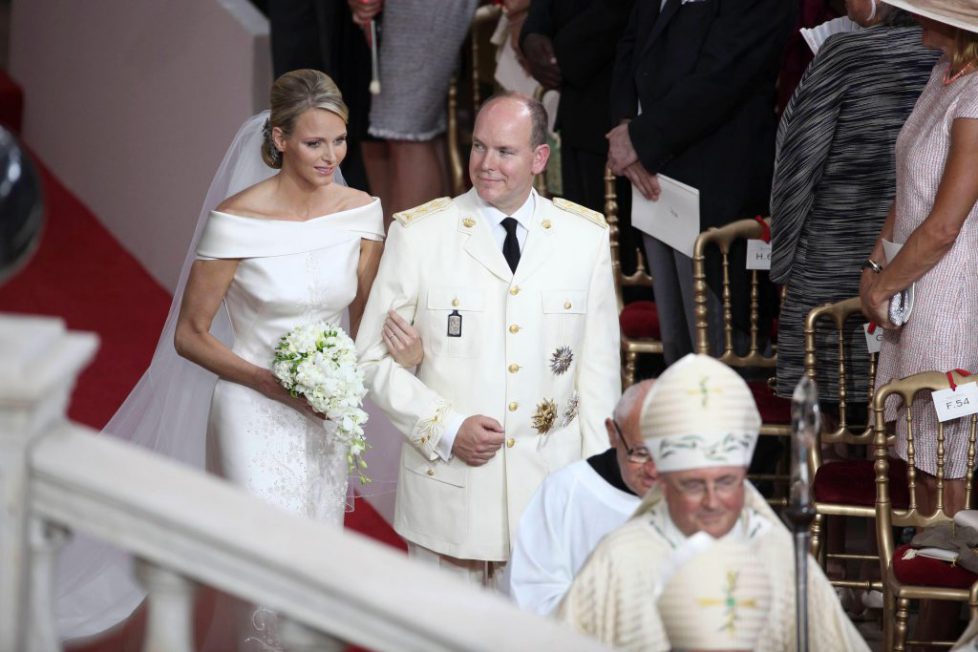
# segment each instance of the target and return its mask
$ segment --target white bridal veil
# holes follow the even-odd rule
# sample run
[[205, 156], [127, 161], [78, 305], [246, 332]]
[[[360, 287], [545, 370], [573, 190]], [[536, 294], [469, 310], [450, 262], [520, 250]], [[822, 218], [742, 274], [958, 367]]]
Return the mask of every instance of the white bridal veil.
[[[198, 240], [209, 213], [226, 198], [276, 173], [261, 161], [262, 128], [269, 113], [265, 111], [248, 119], [237, 132], [209, 188], [185, 257], [168, 315], [150, 365], [128, 397], [103, 430], [103, 434], [125, 440], [200, 469], [204, 468], [206, 427], [212, 392], [217, 379], [215, 375], [177, 355], [173, 343], [180, 302], [195, 255]], [[114, 626], [129, 616], [144, 598], [144, 592], [132, 578], [130, 555], [116, 548], [83, 536], [75, 536], [62, 552], [55, 585], [55, 615], [61, 637], [67, 639], [90, 636]], [[219, 309], [211, 328], [212, 334], [227, 345], [231, 343], [231, 326], [226, 312]], [[378, 462], [375, 478], [393, 478], [390, 462]], [[390, 428], [388, 421], [371, 408], [377, 423], [381, 430]], [[378, 481], [376, 491], [390, 491], [390, 483]], [[337, 182], [346, 185], [337, 169]], [[391, 450], [388, 446], [383, 457], [389, 457]]]

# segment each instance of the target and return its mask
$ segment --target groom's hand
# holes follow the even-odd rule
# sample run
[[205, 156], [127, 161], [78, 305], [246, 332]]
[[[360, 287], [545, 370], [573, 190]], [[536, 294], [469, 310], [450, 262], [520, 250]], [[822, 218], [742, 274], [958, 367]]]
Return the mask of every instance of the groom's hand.
[[474, 415], [465, 419], [459, 429], [453, 444], [452, 453], [470, 466], [482, 466], [491, 459], [504, 442], [504, 431], [502, 425], [493, 418], [481, 415]]

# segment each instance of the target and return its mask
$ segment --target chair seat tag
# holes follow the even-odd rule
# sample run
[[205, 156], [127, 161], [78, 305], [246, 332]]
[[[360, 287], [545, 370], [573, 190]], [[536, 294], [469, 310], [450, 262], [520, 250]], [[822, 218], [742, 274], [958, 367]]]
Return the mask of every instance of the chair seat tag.
[[866, 340], [867, 348], [869, 354], [879, 353], [880, 352], [883, 339], [884, 329], [878, 326], [870, 330], [872, 325], [869, 323], [865, 323], [862, 327]]
[[771, 266], [771, 244], [760, 239], [747, 239], [746, 269], [751, 270], [770, 270]]
[[933, 392], [932, 397], [938, 419], [942, 422], [978, 413], [978, 384], [972, 382], [958, 385], [954, 389], [945, 389]]

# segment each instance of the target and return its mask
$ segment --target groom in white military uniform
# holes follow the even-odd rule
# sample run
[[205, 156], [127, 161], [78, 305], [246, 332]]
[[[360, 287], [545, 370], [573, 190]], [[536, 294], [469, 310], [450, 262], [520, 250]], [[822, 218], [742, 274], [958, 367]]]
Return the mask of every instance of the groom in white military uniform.
[[[357, 346], [372, 398], [404, 435], [394, 528], [408, 541], [411, 555], [437, 564], [477, 582], [488, 582], [495, 566], [509, 558], [510, 537], [529, 498], [547, 474], [608, 447], [602, 424], [620, 396], [619, 326], [610, 260], [608, 228], [601, 214], [562, 200], [552, 202], [532, 190], [533, 177], [544, 170], [550, 152], [545, 142], [546, 114], [539, 102], [523, 96], [505, 95], [488, 100], [476, 118], [469, 169], [474, 189], [456, 199], [441, 198], [396, 215], [360, 328]], [[381, 336], [385, 316], [391, 308], [413, 324], [423, 339], [424, 357], [415, 374], [397, 364], [388, 353]]]

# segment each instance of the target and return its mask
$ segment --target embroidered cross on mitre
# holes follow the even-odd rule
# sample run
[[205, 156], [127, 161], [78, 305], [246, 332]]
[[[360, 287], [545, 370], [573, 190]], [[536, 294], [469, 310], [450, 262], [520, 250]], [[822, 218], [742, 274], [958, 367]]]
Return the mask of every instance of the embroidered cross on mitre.
[[708, 401], [711, 394], [715, 395], [722, 394], [723, 390], [718, 387], [712, 387], [708, 386], [710, 378], [709, 376], [702, 376], [699, 381], [697, 389], [690, 389], [686, 392], [691, 395], [695, 395], [699, 394], [701, 398], [701, 406], [704, 408], [708, 406]]

